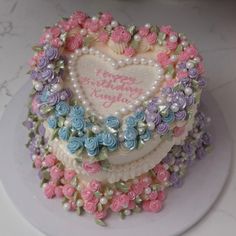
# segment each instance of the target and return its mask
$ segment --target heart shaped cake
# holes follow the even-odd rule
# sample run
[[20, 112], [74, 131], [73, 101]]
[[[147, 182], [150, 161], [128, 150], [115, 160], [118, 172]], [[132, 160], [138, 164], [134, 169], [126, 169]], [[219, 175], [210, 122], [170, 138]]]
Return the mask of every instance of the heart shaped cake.
[[47, 198], [62, 197], [64, 209], [76, 211], [80, 214], [83, 210], [94, 215], [97, 223], [104, 226], [104, 219], [109, 211], [120, 213], [122, 217], [141, 211], [157, 212], [162, 209], [167, 189], [172, 186], [179, 187], [188, 166], [205, 155], [210, 143], [210, 137], [206, 129], [207, 118], [198, 109], [202, 89], [205, 85], [202, 59], [194, 45], [189, 42], [184, 34], [175, 32], [170, 26], [159, 26], [148, 24], [138, 27], [134, 25], [124, 26], [115, 21], [110, 13], [100, 13], [93, 18], [80, 11], [76, 11], [71, 17], [62, 19], [51, 27], [46, 27], [38, 45], [33, 47], [34, 55], [30, 62], [30, 75], [33, 85], [28, 117], [24, 123], [30, 131], [28, 144], [34, 167], [40, 170], [41, 185]]

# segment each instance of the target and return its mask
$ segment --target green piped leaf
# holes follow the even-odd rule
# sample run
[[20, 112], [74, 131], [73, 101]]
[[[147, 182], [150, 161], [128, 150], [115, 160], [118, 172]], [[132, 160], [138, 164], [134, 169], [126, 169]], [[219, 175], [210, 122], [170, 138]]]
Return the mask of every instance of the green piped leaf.
[[168, 65], [168, 66], [166, 70], [166, 73], [172, 75], [173, 76], [175, 72], [174, 66], [172, 64]]
[[127, 193], [129, 191], [129, 187], [123, 182], [117, 182], [115, 185], [117, 189], [121, 191], [122, 192]]
[[51, 140], [53, 140], [58, 137], [58, 134], [59, 128], [55, 128], [57, 129], [54, 129], [52, 135]]
[[84, 149], [82, 146], [76, 153], [77, 157], [81, 158], [81, 155]]
[[110, 164], [108, 160], [102, 160], [104, 161], [100, 161], [100, 163], [104, 171], [105, 170], [106, 171], [110, 169]]
[[82, 212], [81, 208], [79, 207], [78, 206], [76, 211], [77, 215], [81, 216]]
[[181, 51], [182, 53], [183, 47], [183, 46], [179, 44], [176, 49], [175, 52], [175, 54], [180, 54]]
[[126, 216], [125, 215], [123, 211], [119, 212], [120, 216], [121, 219], [125, 219]]
[[100, 198], [102, 196], [101, 192], [97, 191], [94, 193], [95, 197]]
[[136, 26], [135, 25], [131, 25], [127, 27], [127, 31], [132, 35], [134, 35], [135, 34], [137, 30], [136, 31]]
[[103, 211], [103, 205], [100, 203], [98, 203], [97, 208], [99, 212]]
[[46, 104], [44, 106], [43, 104], [40, 108], [40, 112], [43, 114], [47, 114], [53, 110], [53, 107], [50, 106]]
[[97, 224], [104, 227], [108, 225], [103, 221], [101, 219], [97, 219], [95, 220], [96, 224]]
[[67, 33], [68, 32], [65, 32], [60, 35], [60, 39], [64, 42], [66, 41]]
[[88, 36], [84, 38], [83, 46], [89, 47], [92, 43], [94, 40], [95, 39], [91, 36]]
[[140, 42], [133, 39], [130, 44], [131, 47], [135, 49], [138, 49]]
[[166, 34], [163, 32], [159, 32], [158, 37], [159, 40], [164, 41], [166, 37]]
[[50, 174], [48, 170], [43, 170], [42, 172], [41, 170], [41, 175], [43, 179], [48, 180], [50, 180]]
[[133, 210], [133, 212], [138, 213], [140, 213], [142, 211], [140, 207], [136, 206]]
[[37, 45], [36, 45], [32, 47], [32, 50], [36, 52], [40, 52], [43, 51], [43, 46]]
[[60, 128], [63, 127], [63, 126], [65, 119], [66, 118], [60, 117], [59, 116], [58, 125]]
[[103, 147], [100, 152], [98, 156], [98, 160], [101, 160], [102, 161], [107, 159], [108, 157], [108, 152], [106, 147]]
[[150, 31], [153, 32], [158, 33], [160, 30], [158, 26], [154, 25], [152, 27], [151, 25]]

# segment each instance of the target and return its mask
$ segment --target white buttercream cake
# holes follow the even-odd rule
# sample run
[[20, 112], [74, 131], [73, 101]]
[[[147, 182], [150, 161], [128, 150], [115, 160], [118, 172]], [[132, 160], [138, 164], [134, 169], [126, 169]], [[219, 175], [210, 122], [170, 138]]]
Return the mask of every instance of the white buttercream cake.
[[134, 25], [125, 26], [115, 21], [110, 13], [100, 13], [93, 18], [82, 12], [77, 10], [71, 17], [62, 19], [51, 27], [46, 27], [38, 45], [33, 47], [34, 55], [30, 62], [30, 75], [33, 85], [28, 117], [24, 124], [29, 128], [30, 138], [28, 144], [35, 169], [39, 169], [43, 189], [47, 198], [62, 197], [64, 209], [80, 213], [84, 211], [94, 215], [98, 224], [105, 225], [103, 220], [109, 211], [120, 213], [122, 217], [141, 211], [157, 212], [162, 209], [168, 188], [172, 186], [179, 187], [188, 166], [196, 159], [201, 159], [210, 145], [210, 137], [206, 130], [207, 119], [199, 110], [201, 92], [205, 84], [202, 59], [194, 45], [190, 43], [184, 34], [175, 32], [171, 26], [159, 26], [148, 24], [138, 27]]

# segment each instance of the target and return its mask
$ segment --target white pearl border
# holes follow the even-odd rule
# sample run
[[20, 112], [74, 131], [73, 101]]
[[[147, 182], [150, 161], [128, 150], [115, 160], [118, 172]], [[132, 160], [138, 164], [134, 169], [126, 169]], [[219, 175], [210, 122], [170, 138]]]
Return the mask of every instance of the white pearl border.
[[110, 63], [113, 68], [118, 69], [130, 65], [144, 65], [151, 66], [156, 68], [157, 76], [156, 81], [155, 79], [149, 90], [148, 90], [141, 96], [132, 103], [122, 108], [114, 113], [115, 116], [121, 117], [128, 114], [129, 112], [133, 112], [136, 109], [143, 103], [152, 97], [157, 90], [159, 86], [161, 80], [164, 79], [164, 70], [161, 65], [157, 63], [152, 59], [148, 59], [143, 57], [141, 58], [133, 57], [135, 58], [127, 58], [118, 60], [118, 61], [108, 56], [97, 49], [93, 48], [83, 47], [84, 48], [78, 49], [73, 53], [69, 55], [70, 58], [68, 62], [69, 78], [71, 81], [76, 94], [78, 99], [80, 100], [86, 111], [95, 116], [100, 120], [104, 120], [104, 117], [96, 111], [88, 101], [85, 94], [84, 94], [83, 90], [77, 81], [78, 75], [74, 67], [77, 60], [83, 55], [94, 55], [100, 58], [104, 61]]

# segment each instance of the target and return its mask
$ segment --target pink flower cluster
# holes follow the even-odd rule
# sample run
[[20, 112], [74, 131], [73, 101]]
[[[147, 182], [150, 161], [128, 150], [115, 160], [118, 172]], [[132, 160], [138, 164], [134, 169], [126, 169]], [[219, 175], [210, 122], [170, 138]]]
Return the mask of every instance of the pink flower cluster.
[[59, 37], [61, 33], [61, 29], [57, 26], [56, 26], [46, 29], [42, 36], [40, 38], [39, 42], [40, 44], [44, 44], [48, 41], [49, 41], [51, 45], [58, 48], [62, 46], [63, 42], [62, 41]]
[[131, 34], [128, 32], [124, 26], [117, 26], [114, 30], [111, 35], [111, 38], [114, 42], [119, 43], [123, 43], [121, 42], [127, 43], [129, 42], [131, 38]]
[[163, 165], [159, 164], [158, 164], [153, 168], [155, 169], [153, 169], [156, 174], [156, 176], [157, 180], [161, 183], [166, 182], [169, 180], [170, 175], [169, 171], [167, 171]]
[[159, 52], [161, 53], [157, 54], [157, 62], [160, 63], [161, 66], [165, 68], [170, 64], [171, 64], [171, 62], [168, 54], [166, 53], [168, 52]]
[[181, 62], [185, 62], [189, 59], [194, 57], [198, 55], [198, 52], [195, 46], [191, 45], [188, 47], [183, 51], [179, 54], [179, 61]]
[[73, 52], [77, 49], [82, 47], [83, 43], [83, 38], [78, 32], [76, 35], [68, 37], [66, 41], [65, 48], [66, 46], [66, 48], [69, 52]]
[[110, 207], [113, 212], [118, 212], [122, 210], [123, 209], [128, 208], [130, 200], [129, 196], [125, 194], [120, 194], [118, 195], [113, 197]]
[[94, 180], [92, 180], [92, 181], [88, 183], [87, 187], [84, 188], [81, 192], [81, 196], [84, 202], [84, 210], [89, 213], [94, 215], [96, 219], [104, 219], [107, 215], [107, 210], [105, 206], [102, 211], [98, 211], [97, 208], [97, 204], [99, 203], [100, 197], [95, 197], [95, 192], [100, 191], [101, 189], [101, 182]]

